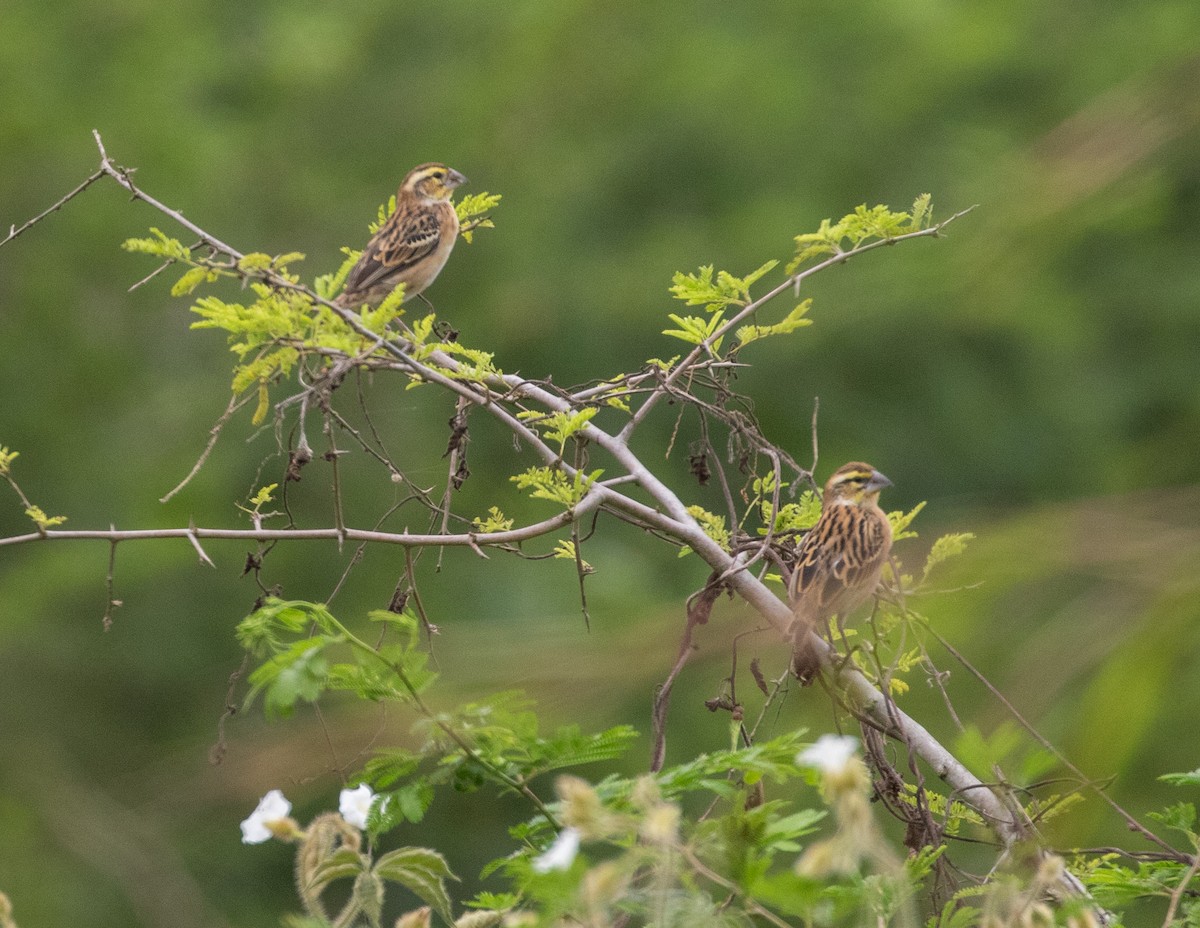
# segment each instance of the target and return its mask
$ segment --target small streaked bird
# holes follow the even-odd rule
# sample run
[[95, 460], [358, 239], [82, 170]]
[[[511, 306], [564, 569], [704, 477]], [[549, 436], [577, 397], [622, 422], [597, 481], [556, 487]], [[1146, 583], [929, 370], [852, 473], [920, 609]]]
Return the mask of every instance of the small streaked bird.
[[378, 304], [400, 284], [405, 283], [405, 301], [424, 291], [434, 280], [445, 264], [458, 237], [459, 223], [451, 198], [454, 189], [467, 182], [467, 177], [441, 163], [426, 163], [413, 168], [404, 179], [397, 193], [395, 211], [372, 237], [347, 278], [344, 290], [335, 302], [346, 308]]
[[847, 615], [871, 598], [879, 586], [882, 569], [889, 556], [892, 543], [892, 530], [888, 518], [878, 505], [879, 493], [892, 482], [868, 463], [851, 462], [836, 470], [825, 485], [820, 519], [800, 542], [788, 592], [794, 615], [791, 633], [793, 648], [792, 670], [802, 682], [810, 683], [820, 669], [818, 657], [810, 642], [809, 632], [827, 633], [829, 620], [836, 615], [841, 627]]

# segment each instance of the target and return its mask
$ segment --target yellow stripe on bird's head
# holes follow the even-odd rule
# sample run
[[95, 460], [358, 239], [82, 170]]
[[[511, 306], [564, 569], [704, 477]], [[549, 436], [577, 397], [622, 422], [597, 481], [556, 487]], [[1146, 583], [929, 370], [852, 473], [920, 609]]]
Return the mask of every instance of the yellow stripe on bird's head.
[[459, 172], [441, 163], [425, 163], [412, 169], [401, 184], [401, 193], [410, 193], [424, 198], [442, 200], [449, 199], [454, 189], [467, 182], [467, 178]]
[[825, 487], [824, 505], [835, 503], [846, 503], [856, 505], [876, 502], [881, 491], [893, 484], [888, 478], [872, 466], [864, 462], [851, 462], [840, 467], [828, 480]]

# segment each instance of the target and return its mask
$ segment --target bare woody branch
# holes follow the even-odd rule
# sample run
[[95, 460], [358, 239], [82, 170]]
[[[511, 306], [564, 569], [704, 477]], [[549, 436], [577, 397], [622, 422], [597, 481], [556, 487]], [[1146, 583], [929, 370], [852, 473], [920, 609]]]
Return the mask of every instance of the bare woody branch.
[[[205, 557], [200, 541], [221, 539], [268, 542], [308, 540], [392, 544], [409, 548], [461, 546], [480, 552], [486, 547], [514, 545], [564, 529], [598, 509], [610, 511], [689, 547], [713, 569], [718, 578], [782, 635], [792, 623], [791, 608], [746, 567], [753, 561], [747, 553], [732, 555], [708, 537], [682, 501], [629, 446], [634, 431], [683, 379], [712, 364], [711, 344], [770, 301], [796, 287], [813, 274], [875, 248], [903, 240], [936, 236], [962, 212], [930, 228], [852, 248], [795, 274], [736, 313], [705, 343], [697, 346], [659, 380], [647, 376], [624, 383], [626, 389], [646, 392], [646, 397], [618, 434], [588, 422], [578, 435], [610, 456], [624, 473], [591, 486], [578, 504], [550, 519], [508, 531], [415, 534], [356, 529], [348, 527], [274, 530], [256, 525], [255, 529], [185, 528], [98, 531], [57, 529], [0, 539], [0, 547], [37, 541], [104, 540], [111, 544], [136, 540], [182, 538]], [[454, 378], [459, 366], [455, 358], [436, 352], [423, 362], [414, 357], [405, 338], [387, 338], [367, 329], [356, 315], [271, 271], [250, 275], [278, 288], [299, 291], [336, 314], [368, 343], [360, 359], [383, 351], [392, 366], [444, 389], [495, 418], [548, 464], [570, 475], [577, 473], [542, 437], [513, 411], [523, 402], [551, 412], [573, 412], [606, 391], [604, 386], [583, 390], [573, 396], [515, 375], [494, 376], [481, 382]], [[857, 670], [846, 667], [836, 678], [844, 698], [884, 733], [904, 743], [986, 821], [1007, 848], [1027, 835], [1025, 823], [1017, 818], [1000, 793], [977, 778], [919, 723], [897, 708]], [[244, 255], [134, 185], [128, 170], [111, 161], [98, 132], [94, 136], [102, 158], [99, 171], [50, 210], [56, 209], [104, 175], [197, 237], [202, 245], [237, 262]], [[619, 488], [636, 485], [652, 502], [644, 504]], [[828, 656], [828, 645], [814, 637], [814, 647]], [[40, 219], [41, 215], [9, 235], [9, 239]]]

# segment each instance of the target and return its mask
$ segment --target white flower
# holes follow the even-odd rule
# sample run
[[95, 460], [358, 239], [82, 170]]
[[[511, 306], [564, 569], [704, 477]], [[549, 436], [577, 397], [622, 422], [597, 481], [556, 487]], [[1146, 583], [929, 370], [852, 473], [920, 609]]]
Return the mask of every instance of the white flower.
[[353, 789], [342, 789], [339, 795], [339, 812], [344, 820], [352, 826], [361, 830], [365, 830], [367, 826], [367, 819], [376, 796], [367, 784], [361, 784]]
[[836, 774], [845, 770], [855, 757], [859, 740], [852, 736], [842, 736], [826, 734], [821, 736], [816, 742], [797, 755], [796, 761], [799, 765], [814, 768], [826, 774]]
[[543, 873], [559, 870], [566, 870], [571, 866], [578, 852], [580, 843], [580, 833], [575, 827], [565, 827], [558, 835], [553, 845], [533, 861], [532, 865], [534, 872]]
[[284, 796], [280, 790], [276, 789], [268, 792], [260, 801], [256, 809], [248, 818], [241, 822], [242, 842], [248, 844], [263, 843], [271, 838], [273, 833], [269, 825], [286, 819], [291, 810], [291, 804]]

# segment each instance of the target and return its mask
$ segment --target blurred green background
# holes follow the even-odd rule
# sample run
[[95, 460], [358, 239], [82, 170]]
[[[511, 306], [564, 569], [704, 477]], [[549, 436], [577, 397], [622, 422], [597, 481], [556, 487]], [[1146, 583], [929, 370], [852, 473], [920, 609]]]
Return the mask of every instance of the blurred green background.
[[[894, 479], [888, 505], [930, 504], [903, 558], [916, 565], [939, 530], [974, 530], [980, 538], [922, 610], [1092, 777], [1115, 777], [1111, 792], [1138, 815], [1178, 797], [1152, 778], [1200, 765], [1193, 724], [1200, 697], [1200, 311], [1200, 7], [1192, 0], [1076, 5], [1013, 0], [845, 4], [572, 2], [126, 3], [7, 1], [0, 10], [0, 229], [39, 213], [96, 168], [93, 127], [144, 188], [242, 251], [305, 251], [307, 277], [332, 270], [412, 164], [442, 159], [503, 199], [494, 230], [459, 248], [428, 295], [470, 344], [495, 350], [500, 367], [565, 385], [610, 375], [678, 350], [662, 335], [672, 272], [712, 263], [738, 274], [791, 253], [791, 237], [867, 202], [903, 207], [927, 190], [939, 215], [978, 204], [944, 239], [884, 250], [813, 280], [813, 328], [746, 353], [755, 366], [739, 380], [769, 434], [806, 462], [813, 397], [821, 397], [821, 476], [846, 459], [867, 458]], [[269, 726], [255, 714], [228, 722], [223, 764], [207, 759], [240, 655], [231, 630], [256, 597], [239, 544], [211, 544], [218, 571], [201, 567], [186, 543], [127, 544], [118, 551], [116, 625], [102, 631], [108, 548], [83, 542], [0, 549], [0, 880], [22, 925], [268, 926], [293, 903], [286, 847], [242, 847], [236, 825], [268, 788], [283, 787], [304, 817], [335, 804], [339, 784], [373, 748], [405, 739], [410, 718], [330, 704]], [[156, 501], [189, 470], [227, 399], [231, 357], [218, 334], [189, 331], [190, 313], [162, 279], [127, 293], [153, 266], [118, 245], [166, 219], [104, 182], [0, 251], [0, 443], [21, 452], [16, 476], [33, 501], [79, 528], [246, 524], [234, 504], [282, 471], [273, 437], [236, 418], [201, 476], [167, 506]], [[522, 686], [542, 704], [547, 724], [647, 724], [651, 695], [673, 662], [687, 593], [703, 583], [704, 568], [621, 526], [608, 523], [588, 549], [592, 632], [583, 629], [571, 565], [448, 553], [440, 575], [426, 557], [422, 590], [441, 634], [442, 702]], [[726, 721], [702, 709], [728, 671], [730, 639], [754, 621], [738, 604], [722, 603], [673, 702], [670, 758], [724, 744]], [[526, 810], [478, 795], [439, 797], [426, 821], [395, 840], [441, 847], [472, 888], [481, 863], [506, 851], [503, 825]], [[375, 410], [414, 478], [441, 487], [448, 402], [379, 379]], [[504, 478], [530, 462], [478, 416], [460, 512], [547, 516], [546, 507], [523, 507]], [[274, 551], [264, 578], [295, 598], [327, 599], [352, 552], [310, 542]], [[333, 605], [348, 617], [385, 604], [403, 564], [400, 551], [371, 549]], [[1096, 800], [1048, 830], [1057, 847], [1131, 842], [1120, 822]], [[397, 495], [385, 475], [349, 457], [351, 523], [367, 526]], [[990, 733], [1007, 715], [936, 648], [961, 715]], [[292, 495], [304, 525], [330, 525], [328, 465], [315, 461]], [[810, 692], [789, 699], [777, 725], [833, 726], [825, 698]], [[914, 690], [907, 706], [943, 738], [955, 733], [934, 693]], [[714, 506], [712, 491], [689, 484], [683, 443], [661, 471], [693, 501]], [[0, 493], [0, 535], [27, 531], [20, 505]], [[778, 670], [779, 646], [760, 636], [747, 644]]]

